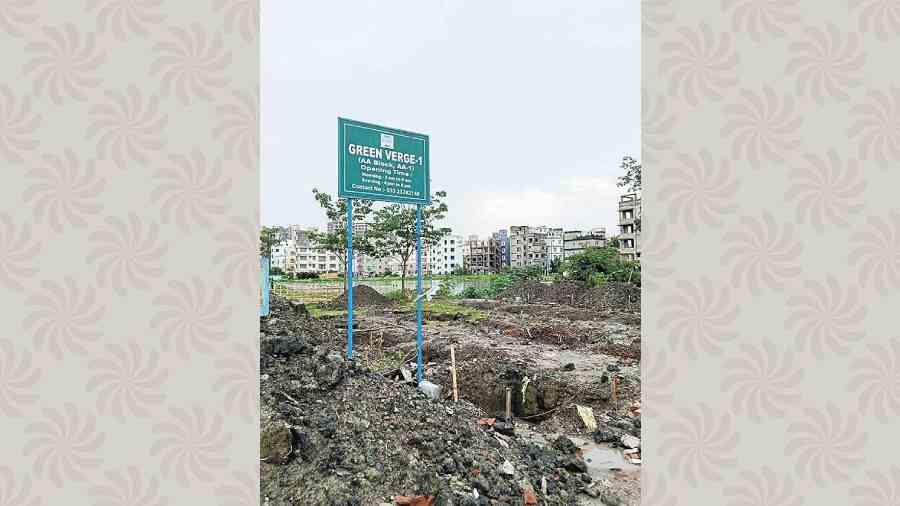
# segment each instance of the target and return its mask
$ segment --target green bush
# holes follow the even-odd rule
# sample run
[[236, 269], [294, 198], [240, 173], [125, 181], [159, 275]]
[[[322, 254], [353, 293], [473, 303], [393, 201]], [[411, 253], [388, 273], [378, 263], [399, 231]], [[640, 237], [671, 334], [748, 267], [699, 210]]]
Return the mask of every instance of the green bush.
[[569, 278], [579, 282], [586, 286], [599, 286], [608, 281], [619, 281], [632, 283], [640, 286], [640, 262], [622, 260], [617, 250], [610, 247], [603, 248], [589, 248], [567, 259], [565, 263], [565, 272]]
[[441, 285], [436, 292], [436, 296], [439, 298], [448, 298], [452, 297], [457, 284], [456, 280], [448, 279], [443, 280]]
[[477, 288], [473, 286], [468, 286], [470, 287], [465, 288], [461, 294], [461, 298], [484, 298], [484, 293]]
[[401, 302], [405, 301], [410, 300], [409, 293], [405, 293], [401, 290], [396, 290], [385, 293], [385, 297], [393, 301], [397, 302]]

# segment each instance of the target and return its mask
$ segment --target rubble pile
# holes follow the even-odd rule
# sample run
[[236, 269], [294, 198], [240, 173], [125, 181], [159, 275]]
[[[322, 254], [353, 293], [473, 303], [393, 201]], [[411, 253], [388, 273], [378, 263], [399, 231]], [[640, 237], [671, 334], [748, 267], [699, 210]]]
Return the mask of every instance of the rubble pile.
[[537, 281], [523, 281], [518, 284], [505, 290], [499, 297], [504, 300], [510, 301], [518, 299], [527, 303], [546, 303], [563, 304], [578, 308], [585, 308], [597, 311], [617, 311], [640, 312], [640, 287], [629, 283], [615, 282], [608, 282], [600, 287], [587, 289], [574, 282], [544, 283]]
[[557, 448], [538, 446], [498, 428], [504, 423], [483, 424], [487, 413], [465, 400], [455, 403], [429, 399], [413, 386], [384, 377], [343, 358], [343, 334], [326, 320], [315, 320], [296, 307], [273, 297], [270, 316], [261, 318], [260, 329], [261, 473], [260, 502], [271, 506], [292, 505], [376, 506], [397, 504], [470, 505], [578, 505], [578, 493], [593, 485], [579, 456], [572, 454], [572, 445], [560, 440]]

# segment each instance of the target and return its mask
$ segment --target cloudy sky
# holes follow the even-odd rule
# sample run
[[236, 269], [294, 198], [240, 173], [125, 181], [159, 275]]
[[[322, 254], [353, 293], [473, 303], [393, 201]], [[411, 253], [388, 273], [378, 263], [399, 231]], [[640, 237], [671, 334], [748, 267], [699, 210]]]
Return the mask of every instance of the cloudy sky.
[[498, 229], [520, 224], [560, 226], [570, 230], [604, 226], [614, 234], [616, 199], [621, 190], [614, 185], [622, 155], [640, 156], [640, 2], [633, 0], [571, 0], [555, 3], [544, 0], [352, 0], [309, 3], [290, 0], [268, 0], [262, 3], [262, 157], [261, 206], [264, 225], [324, 226], [324, 214], [312, 198], [312, 187], [334, 193], [337, 188], [337, 116], [423, 133], [430, 136], [432, 190], [447, 190], [450, 211], [446, 223], [456, 233], [486, 235]]

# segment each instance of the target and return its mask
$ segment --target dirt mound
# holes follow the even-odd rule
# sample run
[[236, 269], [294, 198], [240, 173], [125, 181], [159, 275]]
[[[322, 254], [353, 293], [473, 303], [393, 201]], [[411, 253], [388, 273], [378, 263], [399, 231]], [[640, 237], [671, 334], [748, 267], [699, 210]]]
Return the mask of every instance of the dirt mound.
[[528, 303], [546, 303], [563, 304], [575, 307], [595, 310], [640, 312], [640, 288], [629, 283], [609, 282], [600, 287], [587, 289], [575, 282], [567, 281], [552, 283], [544, 283], [536, 281], [523, 281], [514, 286], [507, 289], [500, 295], [501, 299], [509, 301], [519, 300]]
[[[261, 504], [363, 506], [393, 503], [392, 496], [434, 496], [434, 506], [520, 504], [534, 493], [542, 505], [575, 505], [579, 491], [590, 481], [577, 457], [554, 448], [547, 448], [495, 433], [489, 426], [477, 423], [486, 413], [469, 402], [454, 403], [430, 400], [415, 388], [392, 381], [353, 362], [347, 361], [339, 350], [340, 337], [331, 326], [297, 313], [287, 304], [274, 299], [269, 317], [261, 318], [260, 368], [261, 436]], [[546, 493], [541, 492], [542, 480], [546, 485]]]
[[[357, 285], [353, 287], [353, 308], [372, 307], [383, 307], [391, 305], [392, 301], [374, 289], [366, 285]], [[326, 306], [329, 309], [346, 309], [348, 301], [346, 291], [338, 297], [329, 302]]]

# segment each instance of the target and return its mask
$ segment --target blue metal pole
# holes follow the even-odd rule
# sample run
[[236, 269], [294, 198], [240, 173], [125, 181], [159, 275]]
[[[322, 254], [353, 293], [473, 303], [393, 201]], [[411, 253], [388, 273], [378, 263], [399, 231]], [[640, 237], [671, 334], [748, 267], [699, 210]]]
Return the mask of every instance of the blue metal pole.
[[347, 355], [348, 360], [352, 360], [353, 356], [353, 255], [353, 225], [352, 221], [353, 207], [352, 199], [347, 198], [347, 226], [346, 230], [347, 244], [347, 266], [346, 270], [347, 276], [347, 298], [348, 302], [347, 323], [348, 347]]
[[422, 233], [421, 212], [421, 205], [417, 205], [416, 210], [416, 255], [417, 277], [417, 288], [416, 292], [417, 296], [417, 383], [423, 382], [423, 345], [424, 341], [423, 328], [423, 287], [422, 264], [422, 248], [421, 237]]

